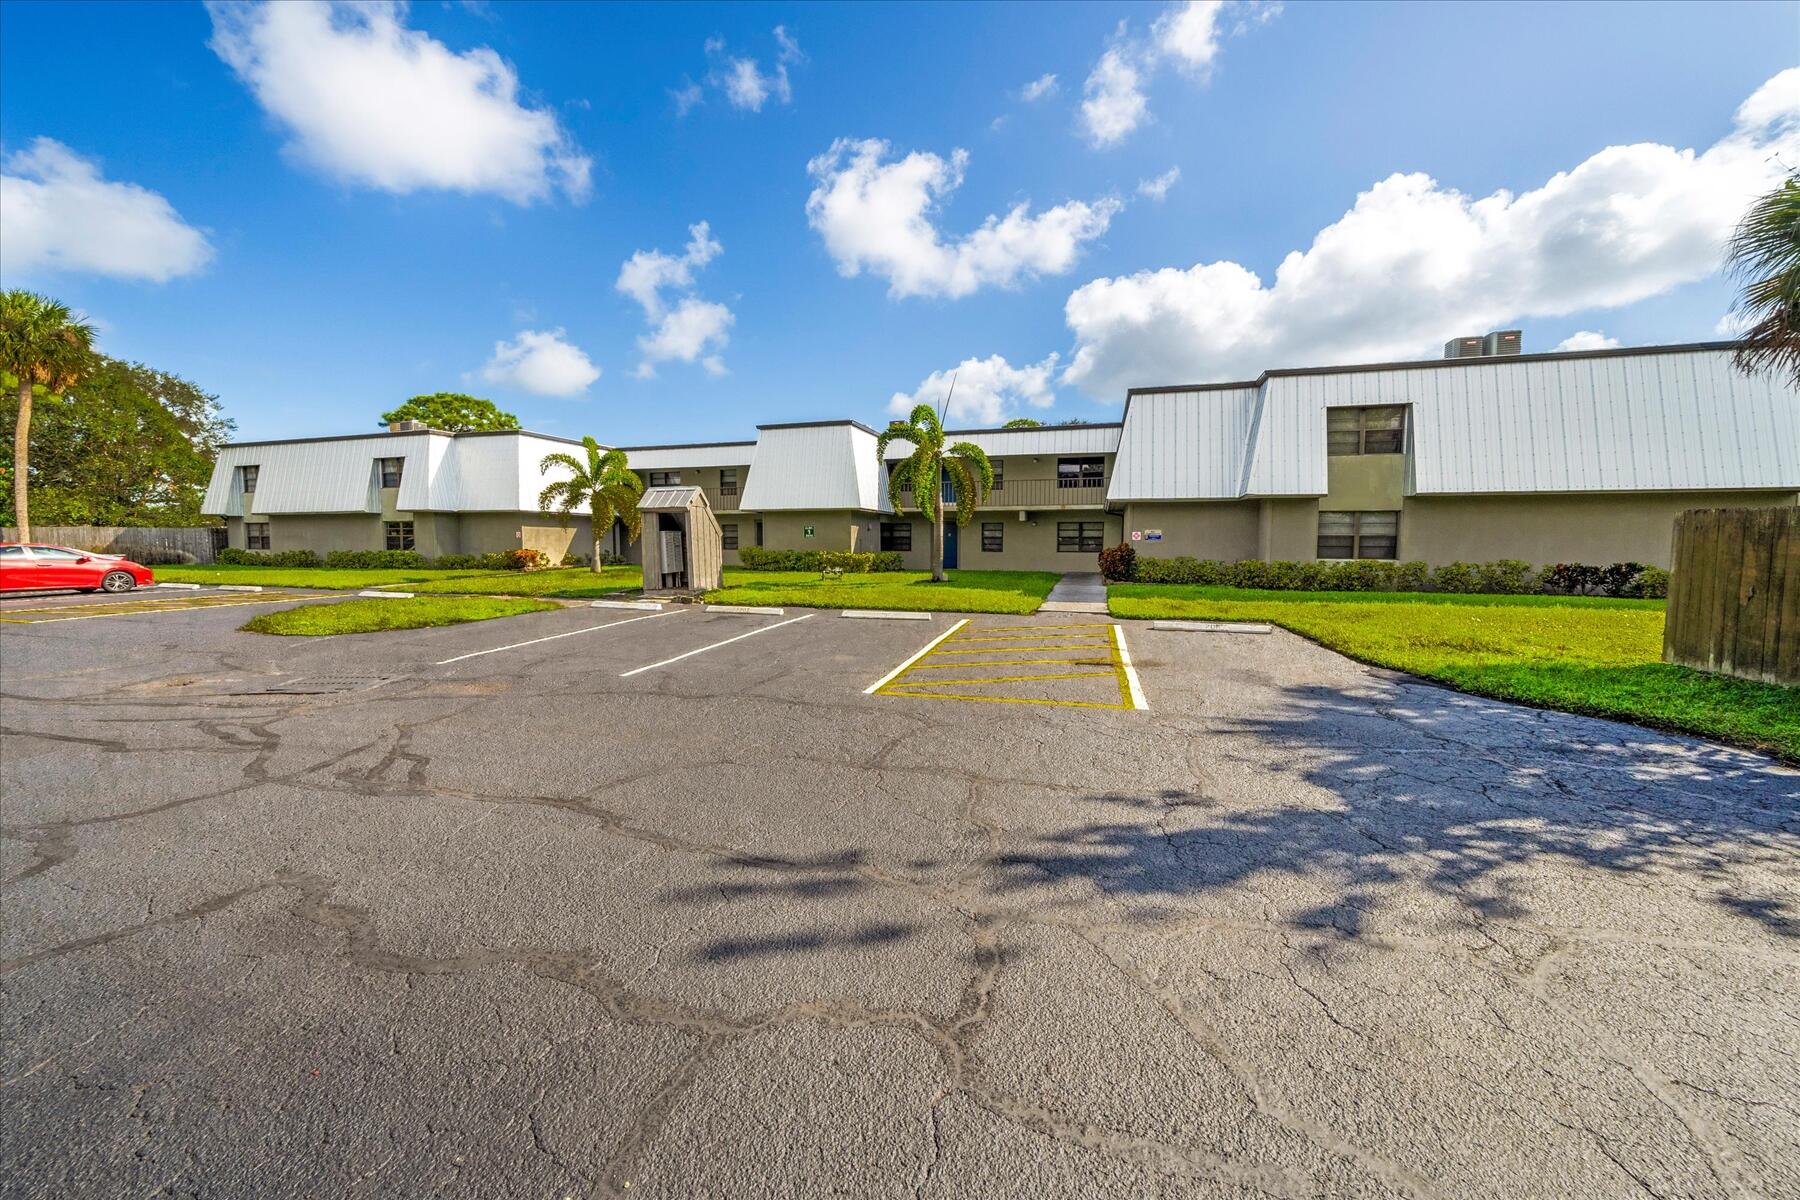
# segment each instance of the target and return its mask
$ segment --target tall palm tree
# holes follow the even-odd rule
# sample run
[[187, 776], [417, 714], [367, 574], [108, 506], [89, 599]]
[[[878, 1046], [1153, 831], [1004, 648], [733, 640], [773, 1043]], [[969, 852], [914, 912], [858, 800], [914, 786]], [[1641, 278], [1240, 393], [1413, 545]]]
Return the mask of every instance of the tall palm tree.
[[602, 571], [601, 552], [602, 540], [616, 519], [623, 522], [630, 541], [636, 541], [641, 531], [641, 515], [637, 506], [644, 489], [642, 479], [628, 468], [625, 451], [603, 448], [592, 436], [584, 436], [585, 462], [566, 451], [548, 454], [540, 462], [540, 474], [555, 466], [571, 471], [571, 478], [549, 484], [538, 495], [539, 509], [559, 511], [564, 522], [584, 505], [592, 516], [592, 571], [597, 574]]
[[903, 512], [902, 494], [910, 488], [918, 509], [933, 520], [932, 581], [944, 582], [944, 508], [941, 483], [946, 476], [951, 480], [957, 503], [956, 521], [959, 527], [967, 527], [993, 484], [993, 469], [984, 451], [968, 441], [947, 445], [940, 415], [928, 404], [918, 404], [905, 422], [896, 418], [878, 438], [876, 455], [878, 466], [884, 464], [886, 447], [895, 440], [914, 444], [914, 453], [894, 466], [889, 477], [889, 499], [896, 513]]
[[68, 306], [29, 291], [16, 289], [0, 294], [0, 368], [17, 378], [18, 404], [14, 445], [13, 486], [18, 537], [23, 541], [31, 538], [28, 497], [29, 441], [34, 384], [52, 395], [60, 395], [74, 386], [86, 372], [92, 360], [93, 326], [76, 318]]
[[1727, 269], [1744, 284], [1736, 309], [1747, 324], [1735, 354], [1736, 365], [1748, 374], [1765, 371], [1786, 375], [1800, 387], [1800, 173], [1795, 173], [1773, 191], [1756, 200], [1737, 228], [1727, 248]]

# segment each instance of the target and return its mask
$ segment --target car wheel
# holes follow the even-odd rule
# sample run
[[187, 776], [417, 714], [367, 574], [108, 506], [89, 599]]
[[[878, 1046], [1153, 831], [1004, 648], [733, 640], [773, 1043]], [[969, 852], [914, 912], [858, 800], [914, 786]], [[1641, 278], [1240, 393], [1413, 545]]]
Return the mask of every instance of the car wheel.
[[118, 570], [109, 572], [103, 578], [100, 588], [109, 593], [122, 593], [131, 591], [137, 586], [134, 576], [128, 571]]

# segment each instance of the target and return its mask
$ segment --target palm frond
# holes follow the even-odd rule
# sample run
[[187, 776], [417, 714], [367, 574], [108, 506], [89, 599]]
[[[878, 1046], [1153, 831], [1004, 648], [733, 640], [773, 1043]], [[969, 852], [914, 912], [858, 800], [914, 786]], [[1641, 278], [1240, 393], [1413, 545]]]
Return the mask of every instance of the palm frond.
[[911, 458], [895, 462], [890, 472], [888, 483], [888, 497], [893, 510], [897, 515], [904, 511], [902, 500], [904, 493], [912, 486], [911, 471]]
[[537, 502], [540, 511], [559, 510], [563, 516], [565, 525], [567, 516], [580, 504], [582, 499], [581, 490], [573, 480], [552, 482], [540, 491]]
[[978, 446], [970, 442], [963, 441], [952, 444], [948, 449], [948, 454], [972, 465], [975, 472], [981, 483], [981, 495], [983, 499], [993, 488], [993, 474], [992, 465], [986, 453]]
[[540, 462], [540, 474], [546, 473], [552, 466], [560, 466], [568, 470], [575, 476], [587, 476], [587, 468], [571, 454], [564, 452], [554, 452], [544, 456]]
[[1733, 355], [1736, 366], [1747, 375], [1766, 372], [1786, 376], [1800, 387], [1800, 172], [1753, 204], [1728, 242], [1726, 264], [1730, 274], [1743, 282], [1743, 289], [1734, 310], [1746, 327]]
[[915, 506], [925, 515], [935, 521], [941, 500], [941, 479], [939, 471], [941, 455], [928, 445], [920, 445], [908, 460], [910, 477], [912, 481]]
[[980, 502], [969, 463], [961, 458], [946, 456], [943, 461], [943, 469], [951, 480], [957, 503], [956, 520], [959, 527], [966, 527], [973, 518]]

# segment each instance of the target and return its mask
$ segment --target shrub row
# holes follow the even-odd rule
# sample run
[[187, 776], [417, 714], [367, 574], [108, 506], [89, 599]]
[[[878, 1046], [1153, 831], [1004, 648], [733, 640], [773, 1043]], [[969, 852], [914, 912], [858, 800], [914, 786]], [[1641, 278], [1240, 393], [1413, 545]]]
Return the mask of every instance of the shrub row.
[[[430, 559], [415, 551], [393, 550], [367, 551], [332, 551], [322, 557], [311, 550], [259, 551], [225, 548], [218, 553], [217, 562], [226, 565], [250, 565], [284, 568], [389, 569], [537, 570], [551, 566], [548, 555], [538, 549], [518, 549], [478, 555], [445, 555]], [[586, 565], [586, 558], [576, 555], [564, 559], [565, 565]]]
[[777, 550], [759, 547], [741, 547], [738, 552], [741, 564], [748, 569], [782, 572], [820, 572], [827, 568], [840, 569], [847, 573], [863, 573], [900, 571], [903, 567], [903, 555], [897, 551], [865, 552], [794, 550]]
[[1562, 594], [1657, 598], [1667, 597], [1668, 571], [1630, 562], [1601, 567], [1578, 564], [1558, 564], [1538, 569], [1520, 559], [1478, 564], [1455, 562], [1432, 568], [1420, 561], [1401, 563], [1375, 560], [1294, 562], [1249, 560], [1234, 562], [1178, 557], [1163, 559], [1136, 556], [1126, 544], [1102, 552], [1100, 565], [1107, 578], [1147, 583], [1212, 585], [1264, 590], [1334, 591], [1384, 591], [1504, 594]]

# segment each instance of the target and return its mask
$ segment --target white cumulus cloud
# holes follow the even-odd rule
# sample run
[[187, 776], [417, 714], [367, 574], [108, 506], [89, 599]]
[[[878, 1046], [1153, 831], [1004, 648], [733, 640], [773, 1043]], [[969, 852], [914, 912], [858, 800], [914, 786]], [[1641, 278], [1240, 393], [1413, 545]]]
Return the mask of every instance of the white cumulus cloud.
[[[708, 79], [723, 92], [728, 102], [735, 108], [758, 112], [771, 98], [783, 104], [791, 103], [793, 94], [788, 67], [805, 61], [805, 56], [795, 39], [784, 26], [776, 26], [773, 32], [777, 45], [777, 58], [771, 70], [764, 71], [759, 59], [730, 55], [723, 39], [716, 37], [706, 40], [705, 51], [713, 64]], [[681, 109], [683, 113], [693, 105], [689, 103]]]
[[1142, 124], [1149, 116], [1142, 72], [1128, 46], [1116, 45], [1105, 52], [1084, 84], [1084, 97], [1081, 107], [1081, 121], [1089, 141], [1097, 147], [1109, 146], [1122, 140]]
[[520, 103], [518, 74], [495, 51], [484, 47], [458, 54], [425, 33], [404, 26], [405, 7], [392, 1], [363, 4], [278, 3], [258, 5], [212, 0], [213, 48], [251, 90], [263, 108], [291, 134], [288, 152], [334, 177], [393, 193], [430, 189], [497, 195], [520, 205], [542, 200], [557, 191], [578, 202], [589, 193], [591, 163], [551, 111]]
[[1236, 261], [1217, 261], [1095, 280], [1071, 293], [1064, 312], [1077, 344], [1064, 379], [1096, 396], [1118, 398], [1128, 386], [1252, 377], [1263, 369], [1428, 355], [1448, 337], [1500, 327], [1527, 316], [1552, 316], [1633, 303], [1718, 271], [1723, 242], [1750, 201], [1783, 178], [1784, 164], [1800, 161], [1800, 67], [1774, 76], [1739, 109], [1732, 131], [1703, 152], [1652, 144], [1607, 147], [1529, 191], [1470, 197], [1423, 174], [1394, 174], [1361, 193], [1347, 213], [1281, 262], [1270, 283]]
[[601, 375], [601, 371], [582, 350], [569, 342], [562, 328], [544, 331], [523, 330], [513, 340], [497, 342], [492, 357], [480, 372], [486, 382], [547, 396], [570, 397], [581, 394]]
[[961, 184], [968, 159], [966, 151], [957, 148], [948, 159], [920, 150], [888, 162], [889, 143], [878, 139], [840, 139], [807, 166], [816, 183], [806, 205], [810, 225], [820, 233], [841, 275], [852, 277], [866, 271], [887, 279], [892, 297], [923, 295], [962, 297], [988, 285], [1008, 286], [1030, 276], [1061, 274], [1072, 267], [1084, 244], [1103, 234], [1121, 205], [1114, 197], [1088, 202], [1070, 201], [1033, 215], [1027, 202], [1016, 205], [1003, 216], [989, 215], [973, 233], [947, 240], [934, 223], [939, 205]]
[[214, 251], [203, 232], [187, 224], [162, 195], [134, 184], [104, 179], [99, 163], [50, 138], [39, 137], [24, 150], [6, 156], [0, 175], [0, 275], [42, 270], [87, 273], [160, 282], [199, 271], [211, 260]]
[[1053, 73], [1047, 73], [1026, 84], [1019, 92], [1020, 99], [1029, 103], [1052, 96], [1058, 91], [1058, 76]]
[[1159, 202], [1165, 199], [1169, 191], [1180, 178], [1180, 168], [1176, 166], [1153, 178], [1141, 180], [1137, 186], [1138, 194]]
[[[634, 374], [639, 378], [654, 378], [656, 363], [668, 361], [697, 362], [710, 374], [723, 375], [726, 369], [720, 356], [735, 318], [726, 305], [702, 299], [694, 294], [695, 274], [722, 253], [722, 244], [712, 236], [708, 221], [689, 226], [690, 239], [679, 257], [655, 250], [635, 252], [622, 266], [614, 287], [640, 304], [651, 329], [636, 341], [643, 356]], [[666, 290], [681, 294], [673, 305], [662, 295]]]
[[1018, 414], [1021, 407], [1044, 408], [1054, 404], [1053, 378], [1058, 356], [1054, 353], [1037, 363], [1014, 368], [1005, 357], [996, 354], [984, 359], [968, 358], [953, 368], [933, 372], [911, 393], [897, 392], [889, 399], [888, 412], [903, 417], [921, 402], [940, 410], [948, 396], [947, 422], [953, 426], [995, 426]]
[[1580, 330], [1566, 337], [1552, 349], [1557, 352], [1598, 350], [1616, 348], [1621, 345], [1620, 340], [1598, 331]]
[[1099, 149], [1115, 145], [1151, 119], [1147, 91], [1151, 79], [1164, 63], [1172, 63], [1185, 74], [1204, 82], [1217, 64], [1224, 36], [1241, 34], [1281, 13], [1281, 4], [1262, 0], [1186, 0], [1165, 10], [1153, 23], [1148, 39], [1133, 39], [1123, 21], [1085, 83], [1079, 125], [1090, 144]]

